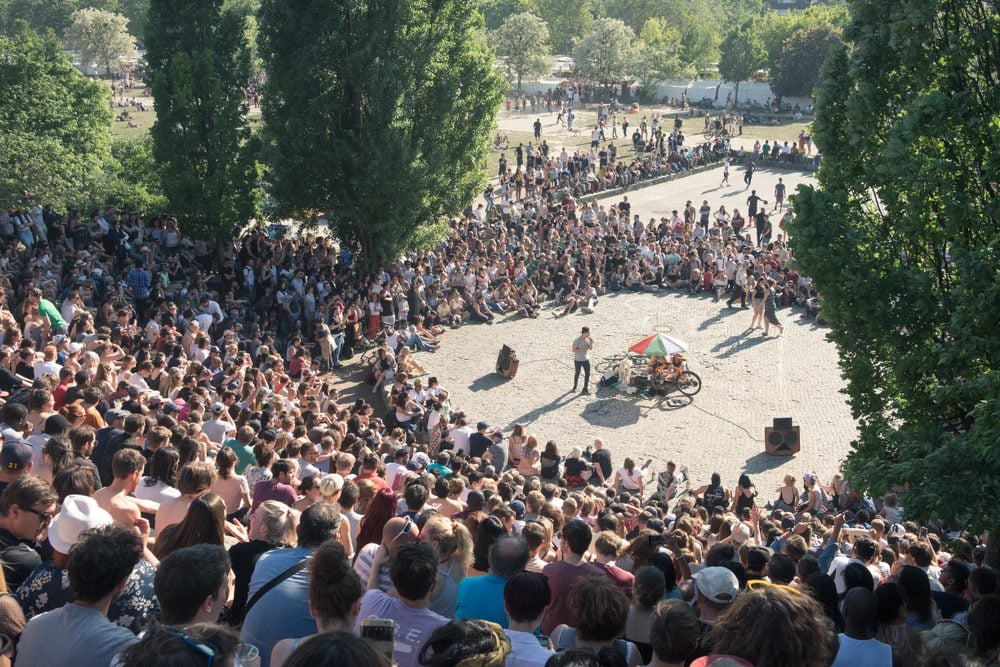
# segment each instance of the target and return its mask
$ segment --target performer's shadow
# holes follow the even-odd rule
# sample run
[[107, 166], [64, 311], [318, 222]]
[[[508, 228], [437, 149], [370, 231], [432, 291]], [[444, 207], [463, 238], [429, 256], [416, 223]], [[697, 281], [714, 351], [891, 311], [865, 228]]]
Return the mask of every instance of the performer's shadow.
[[544, 405], [538, 407], [512, 420], [510, 424], [520, 424], [527, 425], [535, 421], [543, 415], [559, 408], [569, 403], [579, 396], [576, 392], [567, 391], [550, 402]]

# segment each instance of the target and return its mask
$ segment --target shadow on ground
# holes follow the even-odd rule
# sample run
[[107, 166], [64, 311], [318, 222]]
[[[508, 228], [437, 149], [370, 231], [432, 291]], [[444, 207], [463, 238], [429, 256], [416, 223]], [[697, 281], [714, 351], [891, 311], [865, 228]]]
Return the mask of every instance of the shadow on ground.
[[593, 401], [585, 407], [581, 415], [589, 424], [612, 428], [616, 428], [636, 424], [641, 416], [642, 408], [634, 401], [617, 398], [607, 398]]
[[566, 405], [578, 397], [579, 393], [567, 391], [552, 401], [536, 408], [510, 421], [511, 424], [521, 424], [526, 426], [532, 423], [545, 414]]
[[509, 380], [495, 372], [490, 372], [473, 381], [468, 388], [472, 391], [484, 391], [496, 388], [508, 382]]
[[[779, 467], [791, 461], [794, 457], [786, 456], [772, 456], [763, 451], [747, 459], [744, 464], [743, 471], [748, 474], [755, 474], [765, 472]], [[764, 445], [762, 442], [758, 444], [762, 449]]]

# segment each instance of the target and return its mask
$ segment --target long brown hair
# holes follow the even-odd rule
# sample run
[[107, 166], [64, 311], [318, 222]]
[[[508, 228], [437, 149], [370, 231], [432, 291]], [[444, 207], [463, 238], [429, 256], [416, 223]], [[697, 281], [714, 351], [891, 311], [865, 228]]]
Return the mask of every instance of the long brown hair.
[[225, 524], [225, 504], [220, 497], [212, 493], [205, 493], [191, 503], [182, 522], [164, 528], [158, 537], [153, 548], [154, 555], [161, 560], [177, 549], [203, 544], [224, 546]]

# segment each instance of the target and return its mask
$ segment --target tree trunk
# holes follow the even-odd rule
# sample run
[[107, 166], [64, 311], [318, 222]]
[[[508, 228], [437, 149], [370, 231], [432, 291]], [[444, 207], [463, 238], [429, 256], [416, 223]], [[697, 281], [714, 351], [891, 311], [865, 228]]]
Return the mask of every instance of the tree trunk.
[[991, 529], [989, 533], [987, 549], [984, 560], [984, 564], [994, 569], [1000, 569], [1000, 521], [998, 521]]
[[734, 109], [738, 107], [739, 95], [739, 90], [740, 82], [738, 81], [737, 80], [736, 84], [734, 100], [733, 107]]
[[522, 88], [522, 78], [520, 70], [517, 75], [517, 88], [518, 92], [520, 92]]
[[715, 91], [715, 96], [714, 94], [713, 102], [717, 102], [719, 94], [723, 81], [720, 79]]

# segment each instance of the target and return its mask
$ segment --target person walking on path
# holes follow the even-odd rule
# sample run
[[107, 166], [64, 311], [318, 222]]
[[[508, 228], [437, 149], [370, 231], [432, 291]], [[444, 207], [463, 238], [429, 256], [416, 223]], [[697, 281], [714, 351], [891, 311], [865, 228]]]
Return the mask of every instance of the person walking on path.
[[784, 209], [783, 208], [786, 191], [786, 187], [781, 177], [775, 187], [775, 201], [774, 210]]
[[574, 355], [574, 363], [575, 367], [573, 391], [577, 390], [578, 383], [581, 370], [584, 372], [583, 388], [580, 394], [589, 395], [590, 363], [590, 354], [593, 347], [593, 342], [590, 336], [590, 331], [588, 327], [583, 327], [580, 336], [574, 340], [572, 347], [572, 351]]
[[779, 335], [783, 333], [783, 326], [778, 319], [776, 315], [775, 299], [776, 283], [774, 280], [769, 280], [767, 284], [767, 288], [765, 292], [764, 311], [764, 328], [763, 335], [768, 335], [769, 325], [773, 325], [779, 328]]
[[748, 159], [745, 170], [744, 181], [745, 185], [746, 185], [745, 189], [749, 189], [752, 181], [753, 176], [756, 166], [752, 159]]

